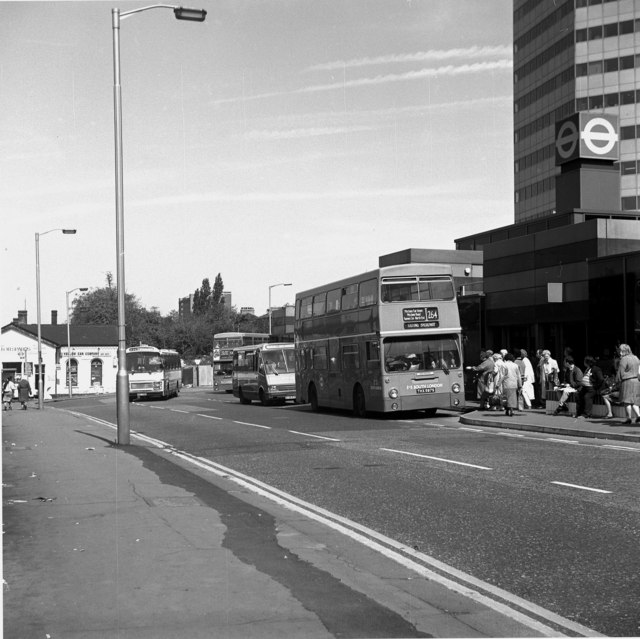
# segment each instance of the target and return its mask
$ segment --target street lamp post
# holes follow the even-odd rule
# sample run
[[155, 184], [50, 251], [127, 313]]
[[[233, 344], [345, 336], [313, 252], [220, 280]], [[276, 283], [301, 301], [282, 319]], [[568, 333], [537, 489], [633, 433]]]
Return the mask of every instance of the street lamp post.
[[293, 283], [280, 283], [274, 284], [269, 286], [269, 306], [268, 310], [269, 324], [269, 336], [272, 332], [272, 319], [271, 296], [271, 292], [272, 288], [280, 286], [291, 286]]
[[70, 326], [69, 297], [70, 293], [77, 291], [85, 292], [89, 289], [85, 287], [79, 287], [66, 291], [66, 312], [67, 334], [67, 381], [69, 398], [72, 399], [72, 390], [71, 367], [70, 363], [71, 359], [70, 354]]
[[37, 323], [37, 340], [38, 344], [37, 367], [38, 406], [40, 410], [44, 410], [44, 394], [42, 368], [42, 347], [41, 324], [41, 307], [40, 284], [40, 271], [39, 242], [40, 236], [56, 231], [60, 231], [64, 234], [76, 234], [76, 229], [65, 229], [58, 228], [51, 229], [42, 233], [35, 233], [36, 270]]
[[172, 9], [176, 19], [203, 22], [206, 16], [206, 11], [165, 4], [156, 4], [122, 12], [117, 8], [112, 9], [113, 56], [114, 66], [114, 117], [116, 228], [117, 281], [118, 334], [116, 393], [117, 413], [117, 444], [127, 445], [130, 443], [129, 422], [129, 392], [128, 373], [126, 365], [125, 287], [124, 236], [123, 172], [121, 83], [120, 78], [120, 20], [133, 14], [156, 8]]

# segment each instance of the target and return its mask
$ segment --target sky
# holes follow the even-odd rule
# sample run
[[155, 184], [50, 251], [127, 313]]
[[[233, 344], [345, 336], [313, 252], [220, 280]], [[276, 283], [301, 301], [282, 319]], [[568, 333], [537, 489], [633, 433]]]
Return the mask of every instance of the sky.
[[[513, 222], [512, 3], [506, 0], [186, 0], [208, 11], [205, 23], [178, 21], [169, 9], [148, 10], [122, 19], [120, 33], [123, 138], [125, 287], [148, 309], [156, 308], [164, 315], [178, 308], [178, 300], [220, 274], [235, 307], [251, 306], [261, 315], [271, 305], [294, 303], [296, 292], [377, 268], [379, 256], [409, 248], [455, 249], [455, 239]], [[153, 3], [125, 1], [25, 2], [0, 0], [0, 208], [2, 224], [1, 326], [26, 308], [30, 324], [36, 321], [36, 232], [39, 236], [42, 323], [48, 323], [53, 308], [64, 323], [67, 290], [106, 287], [108, 272], [117, 277], [116, 238], [112, 6], [127, 11]], [[61, 228], [77, 228], [76, 235], [62, 235]]]

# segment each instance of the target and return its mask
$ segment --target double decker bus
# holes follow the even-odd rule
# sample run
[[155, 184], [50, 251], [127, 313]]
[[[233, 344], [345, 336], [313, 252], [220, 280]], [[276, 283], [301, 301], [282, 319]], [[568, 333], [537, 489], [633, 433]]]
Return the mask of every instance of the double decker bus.
[[264, 405], [276, 403], [283, 403], [296, 398], [295, 374], [295, 352], [293, 343], [267, 343], [258, 345], [236, 348], [233, 352], [233, 370], [232, 377], [233, 395], [239, 399], [242, 404], [249, 404], [253, 400], [258, 400]]
[[237, 347], [264, 343], [269, 341], [270, 335], [266, 333], [234, 332], [216, 333], [213, 338], [213, 387], [214, 391], [223, 391], [228, 393], [232, 392], [233, 349]]
[[159, 349], [152, 346], [142, 344], [135, 347], [126, 348], [126, 359], [129, 381], [129, 400], [144, 397], [159, 397], [166, 398], [178, 395], [182, 381], [182, 372], [181, 359], [177, 351], [166, 349]]
[[295, 332], [296, 360], [296, 394], [298, 402], [311, 404], [313, 410], [323, 407], [351, 409], [356, 416], [363, 416], [368, 412], [382, 412], [424, 410], [431, 416], [439, 409], [460, 409], [464, 404], [464, 391], [460, 321], [451, 267], [446, 265], [412, 263], [384, 267], [356, 276], [298, 293], [296, 297]]

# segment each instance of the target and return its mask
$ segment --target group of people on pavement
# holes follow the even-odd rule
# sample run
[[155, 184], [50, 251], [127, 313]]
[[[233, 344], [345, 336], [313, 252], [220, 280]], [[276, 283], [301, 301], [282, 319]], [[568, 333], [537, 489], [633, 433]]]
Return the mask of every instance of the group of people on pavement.
[[17, 390], [18, 400], [21, 404], [22, 410], [27, 410], [27, 403], [32, 394], [30, 383], [26, 377], [22, 377], [17, 384], [14, 381], [13, 377], [7, 377], [4, 381], [2, 387], [2, 391], [3, 411], [12, 410], [12, 403]]
[[[640, 360], [632, 351], [628, 344], [619, 344], [614, 358], [609, 358], [607, 353], [599, 361], [589, 354], [583, 358], [583, 369], [576, 365], [571, 348], [565, 348], [561, 368], [548, 349], [538, 349], [532, 363], [525, 349], [517, 349], [511, 352], [504, 349], [498, 352], [487, 350], [481, 352], [479, 365], [466, 367], [477, 373], [478, 394], [481, 408], [496, 410], [503, 406], [506, 416], [512, 416], [514, 409], [522, 410], [545, 405], [546, 399], [556, 399], [556, 391], [561, 393], [554, 416], [569, 411], [567, 403], [574, 400], [577, 408], [574, 417], [591, 418], [595, 397], [601, 397], [607, 409], [606, 419], [613, 418], [612, 401], [616, 401], [625, 407], [626, 419], [623, 424], [640, 423]], [[540, 399], [536, 402], [536, 387]]]
[[534, 385], [535, 377], [533, 366], [525, 349], [518, 349], [512, 352], [504, 349], [495, 353], [491, 350], [482, 351], [480, 355], [481, 363], [477, 366], [468, 366], [467, 370], [473, 370], [478, 374], [477, 381], [481, 407], [487, 409], [497, 409], [502, 405], [507, 416], [513, 416], [513, 409], [532, 408], [535, 397]]

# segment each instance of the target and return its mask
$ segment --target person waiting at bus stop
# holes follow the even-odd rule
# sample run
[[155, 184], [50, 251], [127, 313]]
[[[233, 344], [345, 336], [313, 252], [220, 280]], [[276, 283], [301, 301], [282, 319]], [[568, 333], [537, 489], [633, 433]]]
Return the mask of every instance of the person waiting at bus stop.
[[493, 357], [493, 351], [487, 350], [480, 353], [481, 364], [474, 366], [468, 366], [466, 370], [472, 370], [478, 374], [477, 383], [480, 405], [484, 409], [489, 409], [489, 399], [493, 394], [495, 390], [494, 381], [493, 382], [495, 364]]
[[582, 384], [583, 376], [582, 370], [576, 366], [572, 356], [569, 355], [565, 357], [564, 384], [558, 387], [562, 392], [558, 405], [554, 411], [554, 415], [558, 415], [564, 411], [568, 411], [566, 404], [570, 397], [579, 390]]

